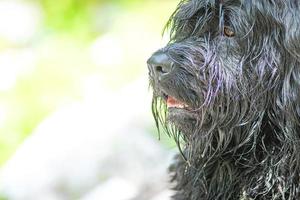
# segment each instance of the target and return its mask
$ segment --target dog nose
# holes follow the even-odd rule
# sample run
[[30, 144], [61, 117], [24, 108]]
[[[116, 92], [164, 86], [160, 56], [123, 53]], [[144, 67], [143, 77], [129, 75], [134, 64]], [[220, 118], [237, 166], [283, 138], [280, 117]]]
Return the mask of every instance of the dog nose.
[[167, 74], [171, 72], [173, 66], [173, 62], [171, 60], [168, 55], [162, 52], [157, 52], [159, 53], [154, 53], [148, 60], [147, 62], [149, 69], [151, 73], [152, 74], [158, 78], [161, 78], [162, 76]]

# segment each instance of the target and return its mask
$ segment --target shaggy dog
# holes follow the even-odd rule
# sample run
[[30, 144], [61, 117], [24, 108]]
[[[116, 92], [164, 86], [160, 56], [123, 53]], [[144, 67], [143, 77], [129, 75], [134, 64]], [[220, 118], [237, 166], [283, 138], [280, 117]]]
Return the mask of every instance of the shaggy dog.
[[168, 22], [167, 27], [171, 33], [168, 45], [154, 53], [148, 61], [150, 80], [154, 93], [152, 108], [157, 127], [166, 131], [177, 142], [180, 152], [170, 169], [176, 193], [172, 199], [179, 200], [235, 200], [239, 199], [294, 200], [300, 199], [300, 6], [298, 0], [182, 0]]

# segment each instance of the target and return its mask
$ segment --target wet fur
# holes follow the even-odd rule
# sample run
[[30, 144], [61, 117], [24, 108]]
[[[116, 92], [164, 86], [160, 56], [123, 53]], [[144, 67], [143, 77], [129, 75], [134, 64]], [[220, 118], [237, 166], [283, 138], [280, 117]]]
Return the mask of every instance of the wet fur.
[[[166, 53], [174, 63], [172, 72], [159, 82], [150, 72], [150, 82], [154, 91], [152, 110], [157, 123], [158, 128], [163, 129], [177, 141], [181, 153], [171, 167], [172, 181], [175, 185], [176, 194], [173, 200], [229, 200], [244, 199], [293, 200], [300, 199], [300, 90], [300, 11], [298, 1], [294, 0], [281, 1], [276, 0], [182, 0], [168, 22], [167, 28], [171, 33], [170, 43], [164, 48], [158, 51]], [[166, 93], [186, 103], [193, 109], [189, 111], [174, 110], [169, 113], [162, 95]], [[235, 33], [235, 37], [226, 37], [223, 32], [224, 26], [231, 27]]]

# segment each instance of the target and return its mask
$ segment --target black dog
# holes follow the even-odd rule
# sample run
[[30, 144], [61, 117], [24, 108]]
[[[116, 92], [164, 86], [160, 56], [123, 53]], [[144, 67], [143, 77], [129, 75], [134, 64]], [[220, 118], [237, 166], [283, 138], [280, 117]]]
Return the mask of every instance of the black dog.
[[166, 47], [155, 52], [148, 61], [150, 80], [154, 93], [152, 109], [158, 128], [162, 128], [177, 141], [181, 153], [178, 157], [174, 165], [170, 167], [176, 192], [175, 200], [234, 200], [241, 199], [294, 200], [300, 199], [300, 1], [296, 0], [182, 0], [168, 23], [172, 38]]

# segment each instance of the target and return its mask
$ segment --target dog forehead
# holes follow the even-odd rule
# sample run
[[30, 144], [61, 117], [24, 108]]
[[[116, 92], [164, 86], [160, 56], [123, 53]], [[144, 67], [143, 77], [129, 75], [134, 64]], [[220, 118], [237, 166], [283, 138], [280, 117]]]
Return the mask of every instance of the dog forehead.
[[237, 6], [241, 8], [245, 8], [252, 9], [258, 8], [260, 10], [276, 8], [276, 9], [287, 8], [291, 8], [295, 7], [299, 8], [299, 1], [297, 0], [284, 0], [286, 1], [278, 0], [181, 0], [181, 3], [178, 5], [187, 5], [187, 4], [191, 7], [195, 9], [199, 8], [210, 8], [214, 7], [216, 8], [220, 6]]
[[[205, 22], [204, 18], [212, 18], [213, 15], [216, 19], [221, 17], [223, 20], [223, 13], [227, 17], [231, 18], [232, 16], [236, 16], [231, 19], [239, 21], [246, 20], [249, 22], [257, 20], [257, 17], [263, 17], [270, 16], [274, 19], [271, 20], [281, 21], [285, 21], [291, 19], [288, 15], [292, 12], [293, 18], [300, 18], [300, 15], [298, 15], [299, 9], [299, 1], [295, 0], [288, 0], [284, 1], [280, 0], [182, 0], [179, 5], [176, 11], [174, 12], [173, 17], [183, 20], [195, 19], [199, 19]], [[244, 19], [245, 16], [248, 19]]]

